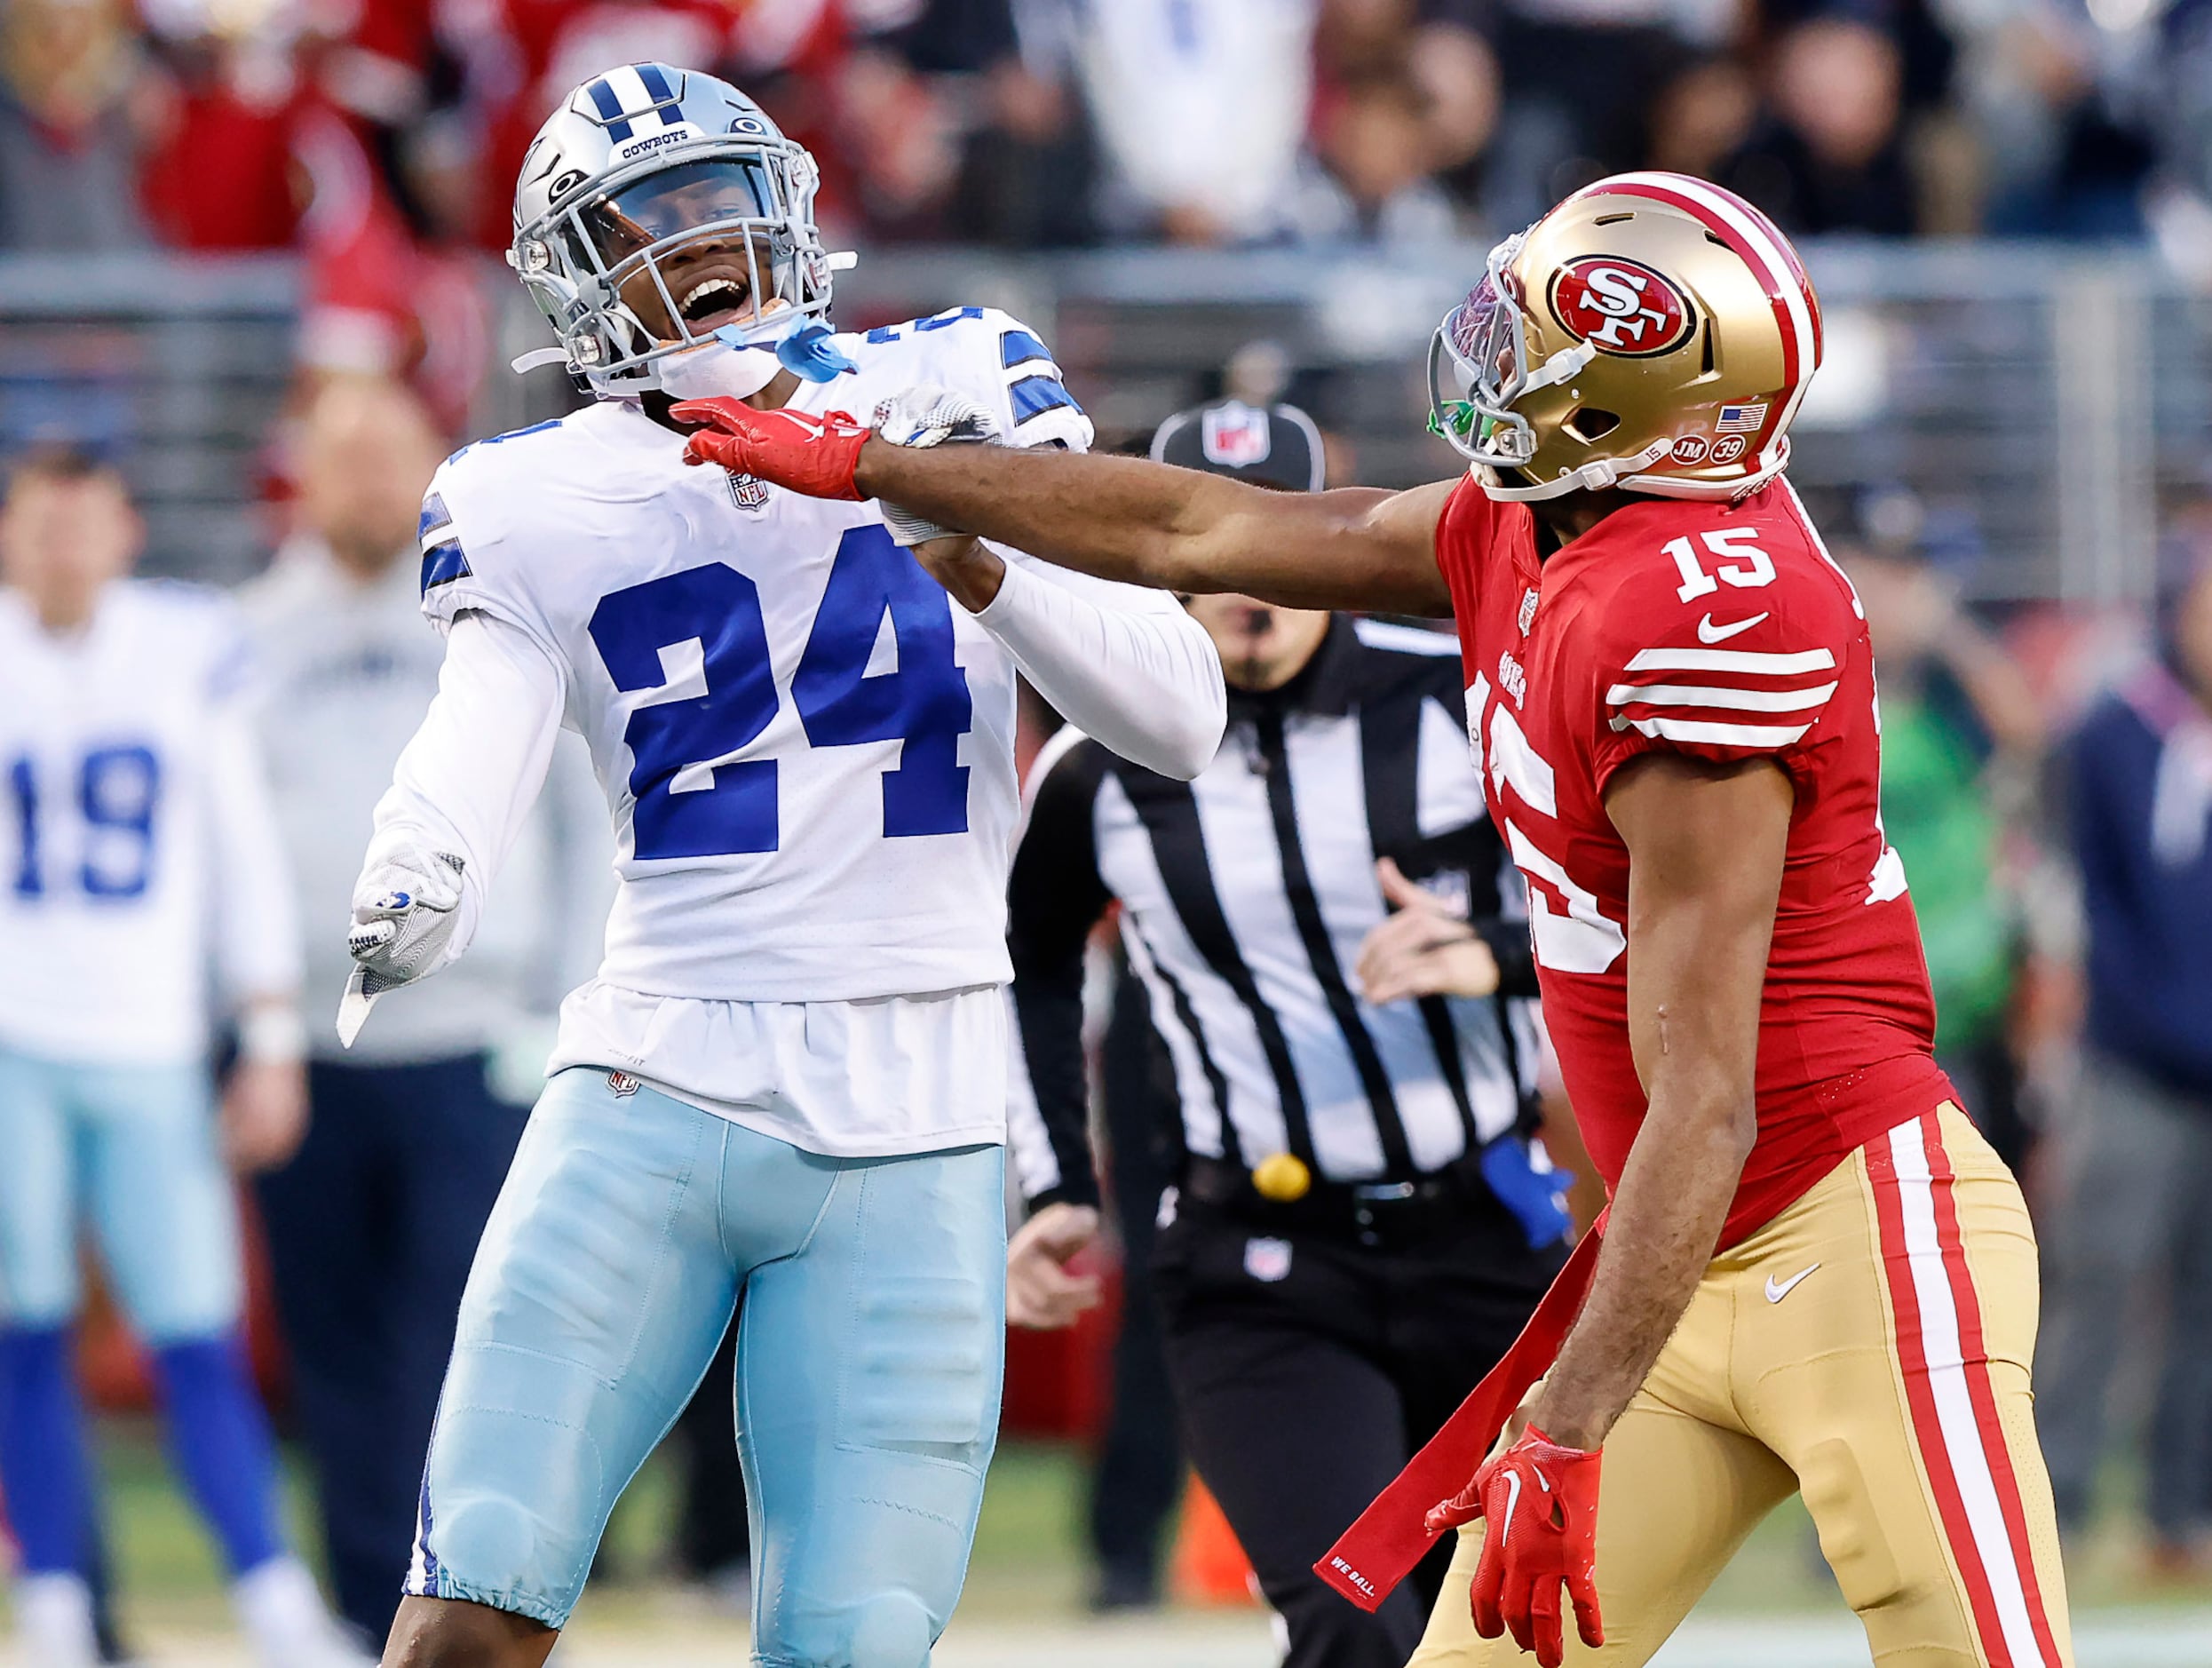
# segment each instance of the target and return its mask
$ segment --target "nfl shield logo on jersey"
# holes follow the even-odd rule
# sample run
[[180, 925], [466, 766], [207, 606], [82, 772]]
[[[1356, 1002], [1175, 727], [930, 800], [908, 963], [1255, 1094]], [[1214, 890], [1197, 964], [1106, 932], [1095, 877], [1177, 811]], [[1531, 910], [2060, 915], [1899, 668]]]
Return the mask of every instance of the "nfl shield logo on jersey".
[[607, 1082], [610, 1092], [617, 1098], [628, 1098], [635, 1095], [641, 1086], [640, 1080], [630, 1074], [618, 1070], [608, 1072]]
[[759, 511], [766, 506], [769, 497], [769, 489], [766, 484], [751, 475], [733, 473], [726, 476], [736, 507], [748, 511]]
[[1269, 412], [1233, 401], [1206, 410], [1201, 420], [1202, 453], [1209, 462], [1233, 468], [1249, 467], [1266, 460], [1272, 449]]

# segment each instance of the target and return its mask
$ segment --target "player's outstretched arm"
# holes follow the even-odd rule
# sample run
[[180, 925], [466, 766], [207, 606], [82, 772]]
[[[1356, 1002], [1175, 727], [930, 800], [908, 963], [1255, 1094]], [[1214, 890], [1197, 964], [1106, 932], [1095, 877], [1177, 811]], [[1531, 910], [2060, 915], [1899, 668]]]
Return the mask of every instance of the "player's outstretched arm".
[[1623, 766], [1605, 790], [1605, 809], [1629, 851], [1628, 1004], [1631, 1045], [1649, 1107], [1616, 1190], [1590, 1294], [1534, 1410], [1534, 1422], [1556, 1442], [1571, 1449], [1596, 1449], [1646, 1378], [1710, 1261], [1756, 1134], [1755, 1074], [1761, 1001], [1795, 793], [1788, 777], [1771, 759], [1719, 765], [1674, 754], [1651, 753]]
[[675, 416], [713, 425], [693, 436], [686, 455], [816, 496], [882, 499], [940, 525], [976, 534], [1097, 576], [1185, 592], [1240, 592], [1288, 607], [1353, 608], [1443, 617], [1451, 612], [1450, 595], [1435, 561], [1435, 531], [1454, 482], [1393, 493], [1363, 488], [1316, 494], [1275, 493], [1199, 472], [1130, 458], [988, 446], [899, 447], [854, 425], [719, 401], [686, 403]]
[[354, 891], [348, 946], [357, 965], [337, 1024], [342, 1043], [350, 1047], [373, 1001], [385, 991], [435, 972], [459, 957], [473, 936], [491, 878], [504, 860], [544, 782], [564, 708], [563, 673], [548, 651], [519, 626], [473, 610], [458, 616], [449, 632], [438, 695], [395, 766], [393, 783], [376, 807], [374, 830]]

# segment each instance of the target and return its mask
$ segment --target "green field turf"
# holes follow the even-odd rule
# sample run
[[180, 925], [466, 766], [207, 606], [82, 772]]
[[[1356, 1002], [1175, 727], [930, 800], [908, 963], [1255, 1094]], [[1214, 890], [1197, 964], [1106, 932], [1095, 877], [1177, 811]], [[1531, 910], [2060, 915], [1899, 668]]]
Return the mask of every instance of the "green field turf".
[[[1002, 1630], [1061, 1629], [1081, 1621], [1086, 1575], [1081, 1547], [1082, 1466], [1078, 1450], [1062, 1445], [1007, 1444], [994, 1465], [960, 1626], [987, 1640]], [[109, 1529], [127, 1620], [138, 1636], [163, 1641], [216, 1639], [228, 1625], [212, 1548], [173, 1483], [150, 1424], [127, 1419], [105, 1425], [101, 1451]], [[717, 1638], [727, 1625], [702, 1596], [677, 1590], [667, 1579], [666, 1530], [670, 1513], [673, 1479], [658, 1460], [639, 1479], [612, 1526], [607, 1559], [579, 1616], [579, 1645], [629, 1633]], [[1791, 1501], [1757, 1531], [1698, 1611], [1700, 1617], [1843, 1616], [1841, 1601], [1814, 1552], [1808, 1520]], [[2068, 1572], [2076, 1608], [2127, 1606], [2150, 1618], [2185, 1617], [2212, 1602], [2212, 1587], [2154, 1584], [2141, 1569], [2141, 1542], [2122, 1500], [2108, 1516], [2108, 1527], [2076, 1556]], [[1243, 1641], [1234, 1616], [1192, 1617], [1184, 1623], [1197, 1637]], [[294, 1471], [289, 1483], [293, 1523], [304, 1529], [311, 1521], [307, 1489]], [[604, 1644], [578, 1655], [587, 1664], [603, 1661]], [[2114, 1478], [2114, 1494], [2126, 1496], [2125, 1479]]]

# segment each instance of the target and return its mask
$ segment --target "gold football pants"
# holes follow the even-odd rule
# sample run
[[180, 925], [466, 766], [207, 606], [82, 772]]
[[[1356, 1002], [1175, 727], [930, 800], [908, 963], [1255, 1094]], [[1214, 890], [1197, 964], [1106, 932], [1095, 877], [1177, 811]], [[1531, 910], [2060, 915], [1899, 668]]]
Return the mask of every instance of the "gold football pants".
[[[1566, 1663], [1577, 1668], [1630, 1668], [1653, 1656], [1757, 1522], [1793, 1490], [1802, 1491], [1827, 1561], [1883, 1668], [2069, 1668], [2073, 1659], [2049, 1488], [2033, 1425], [2030, 1373], [2038, 1314], [2037, 1252], [2016, 1181], [1957, 1108], [1946, 1105], [1867, 1143], [1760, 1231], [1714, 1260], [1647, 1381], [1605, 1442], [1595, 1565], [1607, 1643], [1590, 1650], [1567, 1625]], [[1530, 1662], [1508, 1637], [1485, 1641], [1473, 1632], [1467, 1597], [1484, 1526], [1464, 1528], [1448, 1580], [1410, 1668], [1522, 1668]]]

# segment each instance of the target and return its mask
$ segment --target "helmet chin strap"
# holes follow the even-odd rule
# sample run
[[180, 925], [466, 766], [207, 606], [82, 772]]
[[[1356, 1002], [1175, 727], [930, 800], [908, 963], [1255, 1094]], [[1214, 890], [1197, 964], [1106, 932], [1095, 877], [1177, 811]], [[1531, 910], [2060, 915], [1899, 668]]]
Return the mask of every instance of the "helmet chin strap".
[[1552, 479], [1526, 487], [1503, 487], [1487, 478], [1481, 481], [1486, 495], [1497, 501], [1530, 502], [1548, 500], [1577, 491], [1603, 491], [1615, 487], [1626, 477], [1637, 474], [1668, 454], [1672, 443], [1664, 438], [1651, 442], [1642, 452], [1628, 457], [1593, 460]]
[[[625, 397], [643, 389], [657, 388], [680, 398], [715, 397], [748, 398], [772, 381], [778, 369], [786, 369], [809, 381], [826, 382], [857, 366], [829, 341], [832, 333], [825, 324], [796, 313], [774, 315], [748, 330], [728, 325], [714, 332], [710, 340], [676, 352], [645, 376], [617, 389], [592, 376], [594, 389], [611, 397]], [[528, 351], [511, 360], [511, 371], [519, 375], [548, 365], [561, 364], [581, 374], [589, 374], [588, 368], [575, 364], [567, 346], [547, 346]], [[829, 273], [851, 270], [860, 263], [856, 251], [828, 252], [823, 264]], [[691, 367], [669, 377], [679, 361]]]
[[653, 385], [677, 399], [718, 398], [748, 399], [765, 387], [785, 369], [807, 381], [828, 382], [857, 366], [834, 343], [831, 332], [821, 323], [795, 311], [749, 330], [729, 325], [714, 332], [711, 340], [661, 360], [652, 365]]

